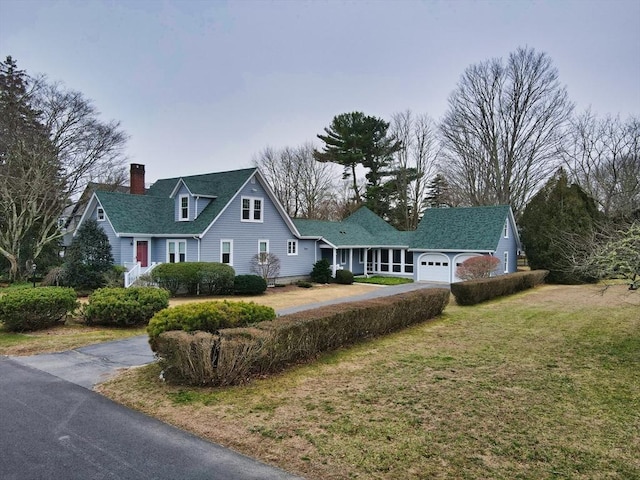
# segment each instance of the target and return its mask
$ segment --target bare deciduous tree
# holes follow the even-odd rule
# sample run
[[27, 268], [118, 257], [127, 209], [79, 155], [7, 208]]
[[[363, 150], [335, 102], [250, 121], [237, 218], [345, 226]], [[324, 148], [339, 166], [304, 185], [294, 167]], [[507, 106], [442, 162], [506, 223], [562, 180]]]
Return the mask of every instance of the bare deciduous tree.
[[506, 64], [500, 59], [494, 59], [470, 66], [463, 74], [456, 89], [449, 98], [449, 107], [440, 128], [446, 155], [442, 167], [450, 183], [459, 190], [471, 205], [510, 204], [519, 213], [528, 200], [557, 167], [557, 154], [561, 132], [568, 120], [573, 107], [564, 88], [559, 83], [557, 70], [548, 56], [529, 48], [520, 48], [509, 55]]
[[330, 201], [334, 192], [333, 180], [337, 174], [334, 166], [328, 163], [321, 163], [316, 161], [313, 156], [314, 146], [308, 142], [296, 148], [287, 147], [278, 150], [268, 147], [263, 150], [254, 158], [253, 163], [261, 170], [280, 202], [292, 218], [324, 219], [323, 205]]
[[256, 254], [251, 258], [250, 267], [250, 271], [264, 278], [268, 285], [274, 285], [280, 272], [280, 260], [278, 256], [272, 253], [266, 252], [263, 252]]
[[394, 223], [402, 230], [415, 230], [420, 220], [429, 179], [436, 172], [436, 163], [439, 152], [435, 122], [426, 114], [414, 115], [410, 110], [392, 115], [391, 133], [402, 145], [399, 151], [395, 153], [392, 170], [396, 172], [396, 179], [395, 183], [397, 206], [398, 217]]
[[631, 117], [625, 121], [609, 116], [603, 119], [598, 119], [588, 110], [573, 121], [563, 146], [562, 155], [572, 179], [594, 198], [605, 215], [628, 215], [640, 209], [640, 118]]
[[42, 79], [36, 92], [34, 106], [41, 111], [42, 122], [51, 133], [51, 139], [62, 167], [66, 194], [70, 197], [80, 192], [89, 181], [101, 182], [126, 175], [125, 163], [126, 159], [124, 151], [128, 137], [121, 128], [119, 122], [113, 121], [105, 123], [99, 119], [99, 113], [91, 101], [84, 97], [82, 93], [66, 89], [59, 83], [48, 83]]

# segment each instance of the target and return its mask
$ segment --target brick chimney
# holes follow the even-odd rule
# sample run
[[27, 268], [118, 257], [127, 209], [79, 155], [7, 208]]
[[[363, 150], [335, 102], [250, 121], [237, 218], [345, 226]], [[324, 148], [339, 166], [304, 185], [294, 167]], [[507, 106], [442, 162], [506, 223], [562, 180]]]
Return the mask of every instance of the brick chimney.
[[136, 164], [132, 163], [130, 166], [130, 194], [143, 195], [145, 194], [145, 166], [142, 164]]

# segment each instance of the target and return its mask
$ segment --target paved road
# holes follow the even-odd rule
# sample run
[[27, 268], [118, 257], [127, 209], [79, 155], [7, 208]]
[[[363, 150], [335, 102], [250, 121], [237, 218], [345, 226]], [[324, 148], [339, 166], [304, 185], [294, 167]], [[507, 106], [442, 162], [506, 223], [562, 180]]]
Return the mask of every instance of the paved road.
[[292, 479], [296, 477], [206, 441], [137, 412], [127, 409], [92, 391], [9, 359], [0, 357], [0, 479], [5, 480], [181, 480], [202, 479], [247, 480]]
[[[0, 357], [0, 479], [5, 480], [99, 480], [146, 480], [182, 480], [211, 479], [215, 480], [292, 479], [296, 477], [209, 442], [117, 404], [89, 389], [122, 368], [150, 363], [155, 359], [148, 345], [148, 337], [144, 335], [123, 340], [99, 344], [64, 352], [23, 357]], [[335, 303], [364, 300], [437, 285], [416, 284], [376, 289], [364, 295], [280, 310], [279, 315]]]

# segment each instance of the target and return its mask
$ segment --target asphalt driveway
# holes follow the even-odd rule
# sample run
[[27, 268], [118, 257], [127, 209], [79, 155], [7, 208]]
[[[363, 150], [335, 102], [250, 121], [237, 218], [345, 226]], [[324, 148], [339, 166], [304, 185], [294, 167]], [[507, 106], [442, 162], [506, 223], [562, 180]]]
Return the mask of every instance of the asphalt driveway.
[[291, 479], [298, 478], [227, 449], [208, 442], [142, 414], [121, 406], [90, 390], [4, 357], [0, 359], [0, 477], [4, 480], [96, 480], [101, 479], [119, 480], [264, 479]]
[[[0, 479], [5, 480], [74, 479], [81, 480], [105, 479], [120, 480], [175, 480], [218, 479], [222, 480], [281, 479], [299, 478], [222, 447], [206, 441], [140, 413], [122, 406], [92, 391], [94, 385], [105, 380], [119, 369], [147, 364], [155, 360], [144, 335], [123, 340], [93, 345], [64, 352], [23, 357], [0, 357]], [[377, 289], [363, 295], [280, 310], [277, 314], [285, 314], [341, 302], [365, 300], [423, 288], [437, 287], [441, 285], [415, 283]]]

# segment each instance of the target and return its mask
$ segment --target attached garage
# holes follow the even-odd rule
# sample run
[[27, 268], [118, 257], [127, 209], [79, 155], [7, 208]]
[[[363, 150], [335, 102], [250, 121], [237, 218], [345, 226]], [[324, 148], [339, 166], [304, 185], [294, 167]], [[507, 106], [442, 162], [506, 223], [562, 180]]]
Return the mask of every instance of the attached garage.
[[451, 274], [450, 259], [444, 254], [429, 253], [427, 254], [423, 254], [418, 260], [418, 281], [423, 281], [444, 282], [449, 283], [451, 280]]

